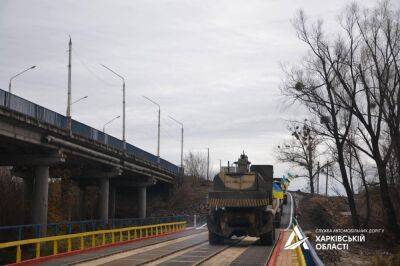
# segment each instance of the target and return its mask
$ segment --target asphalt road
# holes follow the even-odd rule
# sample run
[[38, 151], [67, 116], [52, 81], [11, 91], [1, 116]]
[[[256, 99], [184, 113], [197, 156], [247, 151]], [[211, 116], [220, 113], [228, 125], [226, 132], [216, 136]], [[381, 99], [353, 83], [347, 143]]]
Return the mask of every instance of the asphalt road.
[[[108, 266], [115, 265], [119, 266], [132, 265], [240, 265], [265, 265], [268, 260], [274, 246], [266, 246], [260, 245], [258, 239], [253, 237], [235, 238], [227, 241], [222, 245], [209, 245], [208, 240], [208, 234], [205, 227], [201, 229], [191, 229], [171, 235], [155, 238], [143, 240], [127, 244], [64, 257], [56, 259], [44, 263], [41, 265], [80, 265], [89, 266], [104, 265]], [[288, 198], [288, 204], [283, 206], [283, 211], [281, 221], [281, 229], [285, 229], [290, 223], [291, 205], [292, 203], [290, 195]], [[276, 228], [276, 236], [278, 236], [280, 229]]]

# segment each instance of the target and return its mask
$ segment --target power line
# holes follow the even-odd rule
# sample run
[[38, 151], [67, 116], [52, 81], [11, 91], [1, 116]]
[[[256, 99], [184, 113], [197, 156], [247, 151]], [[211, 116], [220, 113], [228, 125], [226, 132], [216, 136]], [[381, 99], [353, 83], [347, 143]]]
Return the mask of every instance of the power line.
[[90, 68], [76, 52], [76, 48], [73, 50], [72, 51], [78, 60], [87, 71], [94, 77], [99, 81], [107, 85], [108, 86], [117, 87], [121, 86], [119, 85], [110, 83], [107, 81], [103, 79], [99, 76], [93, 71]]

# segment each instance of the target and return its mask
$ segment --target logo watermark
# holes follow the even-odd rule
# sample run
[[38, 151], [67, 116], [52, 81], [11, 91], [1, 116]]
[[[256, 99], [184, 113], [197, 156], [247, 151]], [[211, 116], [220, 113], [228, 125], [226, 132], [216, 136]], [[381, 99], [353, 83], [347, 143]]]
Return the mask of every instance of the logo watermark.
[[[309, 249], [309, 248], [306, 242], [304, 241], [306, 241], [308, 237], [303, 237], [303, 236], [298, 228], [297, 224], [294, 228], [287, 241], [284, 248], [286, 250], [291, 250], [296, 248], [302, 244], [304, 249]], [[293, 241], [296, 235], [299, 240], [298, 242], [292, 244]]]
[[348, 228], [346, 229], [316, 229], [315, 248], [317, 250], [349, 250], [349, 243], [362, 243], [366, 242], [366, 234], [370, 234], [383, 233], [385, 229], [362, 229]]

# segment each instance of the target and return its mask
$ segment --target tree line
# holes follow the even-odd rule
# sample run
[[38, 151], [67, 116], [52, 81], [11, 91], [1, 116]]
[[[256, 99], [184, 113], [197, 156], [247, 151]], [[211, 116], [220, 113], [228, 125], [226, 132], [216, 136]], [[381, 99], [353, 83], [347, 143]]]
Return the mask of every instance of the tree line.
[[[368, 197], [368, 185], [366, 170], [367, 162], [373, 162], [381, 200], [383, 205], [387, 227], [394, 235], [397, 241], [400, 241], [400, 229], [397, 211], [393, 203], [400, 179], [400, 18], [400, 11], [394, 9], [390, 1], [384, 1], [371, 8], [364, 8], [354, 3], [346, 6], [339, 16], [335, 29], [325, 30], [322, 20], [310, 21], [301, 9], [293, 20], [298, 39], [306, 45], [308, 51], [299, 64], [284, 70], [285, 80], [282, 89], [283, 94], [306, 108], [308, 116], [305, 120], [291, 122], [289, 129], [292, 135], [292, 140], [278, 147], [278, 160], [285, 162], [290, 162], [304, 168], [311, 185], [311, 193], [314, 192], [313, 181], [320, 171], [329, 166], [334, 167], [339, 171], [337, 175], [345, 190], [353, 226], [357, 227], [366, 226], [368, 220], [361, 222], [355, 202], [354, 176], [359, 177], [364, 188], [366, 197]], [[318, 156], [328, 156], [332, 159], [325, 165], [317, 166]]]

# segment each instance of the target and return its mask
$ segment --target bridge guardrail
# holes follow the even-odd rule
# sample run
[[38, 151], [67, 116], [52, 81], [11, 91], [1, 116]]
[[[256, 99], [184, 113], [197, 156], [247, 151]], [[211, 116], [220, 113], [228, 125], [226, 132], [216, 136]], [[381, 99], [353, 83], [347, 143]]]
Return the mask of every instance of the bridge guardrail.
[[[4, 243], [0, 243], [0, 249], [15, 248], [15, 262], [19, 263], [22, 261], [38, 259], [42, 258], [42, 247], [47, 243], [52, 243], [50, 248], [52, 256], [96, 248], [103, 246], [107, 246], [125, 242], [159, 236], [172, 233], [183, 230], [186, 226], [186, 222], [175, 222], [173, 223], [165, 223], [154, 225], [140, 226], [116, 229], [103, 230], [81, 233], [32, 239], [22, 240]], [[30, 251], [24, 247], [34, 245], [35, 249], [33, 256], [25, 256], [26, 259], [23, 259], [22, 252], [23, 246], [28, 253]]]
[[[11, 94], [4, 90], [0, 89], [0, 105], [1, 107], [15, 111], [36, 119], [41, 122], [43, 122], [63, 129], [67, 129], [67, 118], [64, 116], [58, 113], [36, 104], [18, 96]], [[76, 134], [112, 147], [121, 151], [123, 147], [123, 141], [116, 138], [103, 132], [72, 119], [71, 124], [71, 130], [73, 134]], [[157, 164], [171, 172], [178, 175], [180, 171], [179, 167], [161, 158], [158, 162], [158, 157], [133, 145], [127, 143], [127, 152], [132, 155], [154, 164]]]
[[[111, 229], [123, 227], [148, 225], [161, 223], [188, 221], [186, 216], [168, 216], [166, 217], [151, 217], [142, 219], [138, 218], [112, 219], [106, 222], [102, 220], [100, 220], [67, 221], [47, 224], [47, 236], [55, 236], [61, 234], [68, 234], [79, 233], [104, 229]], [[42, 224], [27, 224], [25, 225], [0, 226], [0, 242], [19, 240], [35, 237], [36, 238], [40, 237], [42, 229]]]
[[[311, 266], [309, 265], [323, 266], [324, 264], [320, 258], [319, 257], [314, 248], [311, 244], [298, 223], [297, 219], [293, 216], [293, 227], [297, 225], [297, 227], [302, 235], [302, 239], [307, 238], [305, 241], [309, 249], [304, 249], [303, 245], [300, 245], [300, 246], [296, 248], [296, 252], [298, 259], [300, 265], [304, 265]], [[296, 241], [300, 241], [299, 240], [297, 236], [296, 237], [295, 235]]]

